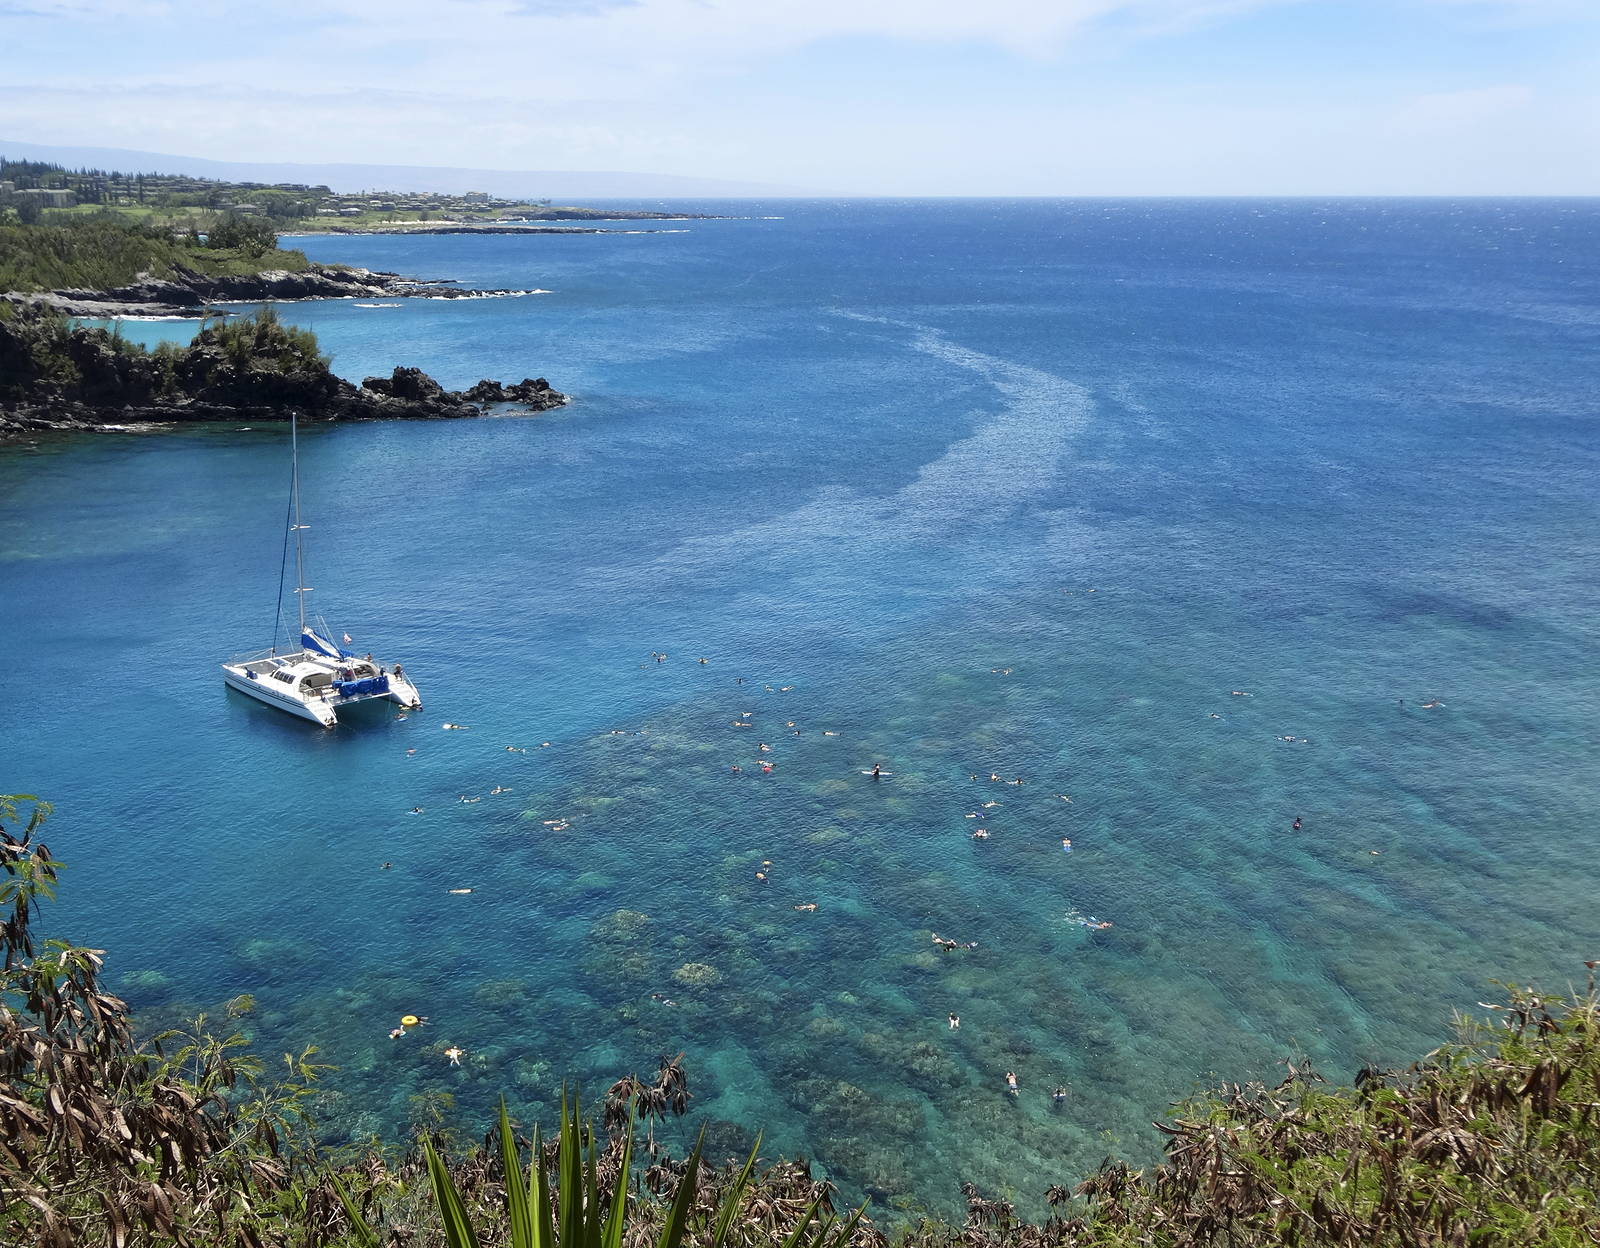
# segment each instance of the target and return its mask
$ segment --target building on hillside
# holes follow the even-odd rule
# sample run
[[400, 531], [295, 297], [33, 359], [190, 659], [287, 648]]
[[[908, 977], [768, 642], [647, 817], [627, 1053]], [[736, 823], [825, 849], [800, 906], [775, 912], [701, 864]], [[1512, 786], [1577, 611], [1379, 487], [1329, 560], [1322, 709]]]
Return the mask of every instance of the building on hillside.
[[14, 192], [19, 197], [31, 197], [43, 207], [55, 208], [70, 207], [75, 203], [75, 194], [69, 189], [30, 189]]

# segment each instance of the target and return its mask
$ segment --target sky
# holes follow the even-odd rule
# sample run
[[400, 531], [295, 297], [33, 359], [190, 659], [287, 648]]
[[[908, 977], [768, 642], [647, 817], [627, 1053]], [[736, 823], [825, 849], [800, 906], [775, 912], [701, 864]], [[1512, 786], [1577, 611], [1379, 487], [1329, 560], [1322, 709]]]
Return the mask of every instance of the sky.
[[0, 0], [0, 136], [20, 141], [138, 149], [228, 160], [352, 162], [555, 170], [624, 170], [737, 179], [830, 194], [921, 195], [1600, 194], [1600, 0], [271, 0]]

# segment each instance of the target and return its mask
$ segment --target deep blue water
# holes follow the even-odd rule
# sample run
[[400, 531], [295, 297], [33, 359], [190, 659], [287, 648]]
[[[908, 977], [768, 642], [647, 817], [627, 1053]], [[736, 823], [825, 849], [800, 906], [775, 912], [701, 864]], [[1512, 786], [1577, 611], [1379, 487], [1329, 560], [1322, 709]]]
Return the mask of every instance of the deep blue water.
[[[333, 1131], [398, 1130], [440, 1091], [475, 1134], [500, 1092], [548, 1120], [563, 1078], [597, 1093], [616, 1076], [683, 1049], [699, 1122], [766, 1127], [769, 1150], [813, 1154], [849, 1189], [951, 1210], [962, 1178], [1036, 1204], [1046, 1183], [1076, 1181], [1109, 1150], [1147, 1157], [1164, 1104], [1213, 1078], [1275, 1077], [1277, 1058], [1310, 1054], [1333, 1075], [1421, 1055], [1499, 978], [1561, 987], [1600, 946], [1597, 747], [1600, 205], [1593, 201], [883, 201], [724, 206], [744, 216], [668, 234], [305, 239], [312, 257], [550, 294], [484, 301], [287, 305], [351, 378], [416, 363], [451, 385], [542, 374], [576, 401], [543, 417], [307, 429], [301, 451], [315, 603], [335, 627], [416, 676], [427, 709], [406, 719], [374, 706], [329, 734], [223, 690], [216, 663], [270, 639], [287, 475], [286, 429], [187, 429], [136, 436], [54, 437], [0, 450], [1, 788], [53, 797], [50, 843], [72, 866], [50, 927], [107, 950], [116, 981], [152, 1019], [254, 993], [253, 1035], [266, 1053], [313, 1044], [340, 1069], [321, 1113]], [[412, 1010], [431, 1022], [398, 1041], [386, 1033]], [[931, 932], [979, 946], [942, 954]]]

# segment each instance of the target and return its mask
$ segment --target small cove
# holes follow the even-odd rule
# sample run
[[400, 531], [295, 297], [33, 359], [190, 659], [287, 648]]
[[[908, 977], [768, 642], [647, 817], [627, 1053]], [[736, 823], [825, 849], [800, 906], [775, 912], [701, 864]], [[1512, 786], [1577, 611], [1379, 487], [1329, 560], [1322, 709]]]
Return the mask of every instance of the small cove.
[[[439, 1093], [474, 1133], [502, 1091], [550, 1120], [563, 1078], [595, 1095], [616, 1076], [684, 1050], [695, 1114], [731, 1145], [764, 1126], [770, 1150], [814, 1155], [849, 1191], [952, 1211], [962, 1178], [1035, 1204], [1046, 1183], [1076, 1181], [1110, 1151], [1148, 1157], [1164, 1103], [1215, 1078], [1273, 1077], [1279, 1057], [1310, 1055], [1337, 1077], [1425, 1052], [1496, 977], [1560, 986], [1595, 945], [1596, 468], [1590, 376], [1600, 213], [1591, 202], [869, 201], [788, 203], [669, 235], [300, 239], [312, 257], [549, 295], [374, 309], [343, 303], [285, 305], [353, 378], [414, 363], [450, 386], [542, 375], [576, 400], [557, 413], [452, 424], [351, 425], [303, 432], [302, 471], [319, 605], [333, 625], [416, 675], [427, 709], [404, 720], [377, 710], [329, 735], [224, 692], [214, 664], [269, 632], [287, 464], [283, 429], [191, 429], [0, 448], [0, 628], [13, 641], [0, 712], [6, 786], [56, 801], [50, 844], [72, 867], [49, 929], [103, 948], [131, 1001], [160, 1017], [251, 992], [262, 1054], [313, 1044], [340, 1069], [321, 1115], [332, 1131], [397, 1133]], [[409, 1010], [432, 1021], [398, 1043], [386, 1033]], [[941, 953], [932, 931], [978, 947]]]

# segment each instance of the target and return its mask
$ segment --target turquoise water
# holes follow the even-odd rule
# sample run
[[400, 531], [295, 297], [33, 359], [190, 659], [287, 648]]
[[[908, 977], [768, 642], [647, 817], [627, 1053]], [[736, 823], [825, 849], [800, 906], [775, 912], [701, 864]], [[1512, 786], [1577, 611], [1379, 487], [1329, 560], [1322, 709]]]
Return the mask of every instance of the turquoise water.
[[[252, 992], [252, 1034], [267, 1053], [313, 1043], [340, 1068], [321, 1114], [333, 1132], [398, 1131], [437, 1092], [475, 1133], [501, 1091], [548, 1119], [563, 1078], [597, 1093], [616, 1076], [684, 1050], [699, 1123], [726, 1147], [764, 1126], [770, 1150], [814, 1155], [848, 1190], [952, 1210], [962, 1178], [1025, 1199], [1080, 1177], [1110, 1150], [1148, 1157], [1163, 1105], [1208, 1080], [1273, 1074], [1278, 1057], [1310, 1054], [1332, 1075], [1420, 1055], [1499, 978], [1561, 986], [1600, 945], [1596, 908], [1597, 468], [1592, 364], [1600, 322], [1600, 207], [1591, 201], [778, 203], [671, 235], [308, 239], [313, 257], [550, 293], [500, 301], [287, 305], [353, 378], [413, 362], [451, 384], [542, 374], [576, 401], [539, 418], [308, 429], [301, 440], [314, 600], [335, 627], [416, 676], [427, 709], [405, 718], [375, 705], [329, 734], [225, 691], [214, 664], [270, 638], [287, 468], [283, 428], [42, 439], [0, 451], [0, 626], [9, 643], [0, 688], [1, 787], [54, 797], [51, 845], [73, 865], [53, 926], [102, 948], [128, 996], [154, 1019]], [[407, 1011], [431, 1021], [398, 1041], [387, 1033]], [[941, 952], [932, 932], [978, 947]]]

